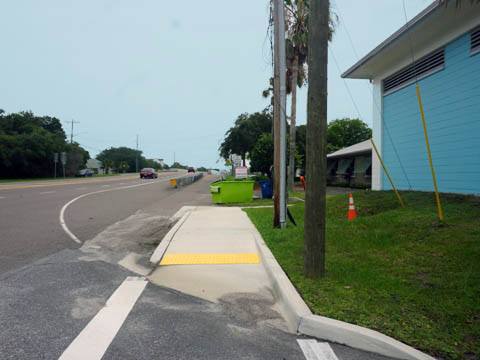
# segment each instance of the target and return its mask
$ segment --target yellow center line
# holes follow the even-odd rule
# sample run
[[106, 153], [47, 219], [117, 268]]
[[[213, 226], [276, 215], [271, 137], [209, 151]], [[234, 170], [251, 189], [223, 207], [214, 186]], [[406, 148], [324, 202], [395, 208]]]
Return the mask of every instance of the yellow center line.
[[258, 254], [254, 253], [247, 253], [245, 254], [166, 254], [160, 263], [161, 266], [168, 265], [205, 265], [228, 264], [259, 264], [260, 260]]
[[56, 186], [73, 185], [79, 184], [94, 183], [98, 183], [110, 181], [114, 181], [129, 180], [137, 178], [137, 176], [124, 176], [120, 177], [108, 177], [100, 179], [81, 180], [71, 181], [63, 181], [53, 182], [38, 184], [29, 184], [21, 185], [23, 184], [13, 185], [6, 185], [0, 186], [0, 190], [21, 189]]

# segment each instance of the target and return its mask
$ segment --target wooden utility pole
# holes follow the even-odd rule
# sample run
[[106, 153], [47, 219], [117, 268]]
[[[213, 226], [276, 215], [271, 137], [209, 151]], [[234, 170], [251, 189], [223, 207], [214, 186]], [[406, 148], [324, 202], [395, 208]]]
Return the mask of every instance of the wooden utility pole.
[[306, 277], [313, 278], [323, 277], [325, 271], [325, 235], [326, 213], [326, 157], [327, 103], [327, 73], [328, 51], [329, 19], [329, 0], [311, 0], [308, 29], [308, 62], [309, 80], [307, 104], [306, 160], [306, 190], [304, 244], [304, 271]]
[[74, 124], [77, 124], [81, 122], [75, 121], [72, 119], [72, 121], [70, 121], [71, 125], [71, 131], [70, 138], [71, 136], [70, 143], [71, 144], [73, 144], [73, 136]]

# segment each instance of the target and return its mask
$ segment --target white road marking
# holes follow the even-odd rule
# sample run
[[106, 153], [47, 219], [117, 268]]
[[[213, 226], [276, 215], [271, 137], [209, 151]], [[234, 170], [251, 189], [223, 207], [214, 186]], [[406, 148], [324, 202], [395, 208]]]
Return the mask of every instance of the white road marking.
[[325, 343], [320, 343], [315, 340], [311, 339], [307, 340], [303, 339], [296, 339], [307, 360], [338, 360], [338, 359], [328, 343], [324, 342]]
[[49, 194], [57, 192], [55, 191], [47, 191], [43, 192], [38, 193], [40, 194]]
[[83, 188], [76, 188], [76, 190], [84, 190], [88, 189], [85, 187], [81, 187]]
[[338, 360], [337, 356], [336, 355], [331, 347], [329, 343], [325, 342], [321, 343], [322, 342], [316, 342], [318, 343], [313, 346], [318, 349], [323, 353], [324, 357], [325, 360]]
[[107, 301], [105, 305], [87, 325], [63, 353], [58, 360], [100, 360], [103, 356], [123, 324], [129, 313], [142, 293], [148, 282], [142, 277], [127, 277]]
[[110, 187], [112, 185], [102, 185], [102, 187]]
[[[69, 205], [78, 200], [89, 195], [105, 192], [117, 190], [130, 188], [148, 185], [155, 184], [158, 182], [149, 182], [145, 183], [126, 186], [117, 188], [101, 190], [96, 191], [84, 194], [81, 195], [71, 200], [64, 205], [61, 210], [59, 216], [60, 223], [62, 227], [69, 237], [76, 242], [80, 244], [82, 243], [68, 228], [65, 222], [64, 215], [65, 211]], [[169, 178], [159, 181], [160, 182], [168, 181], [171, 179]]]
[[0, 197], [0, 199], [4, 199], [6, 197]]

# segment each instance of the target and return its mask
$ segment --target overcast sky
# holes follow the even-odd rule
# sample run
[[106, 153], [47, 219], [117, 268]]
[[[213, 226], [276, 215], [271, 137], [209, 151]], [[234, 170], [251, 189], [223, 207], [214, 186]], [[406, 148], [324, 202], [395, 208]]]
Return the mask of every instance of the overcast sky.
[[[37, 115], [50, 115], [61, 119], [68, 135], [71, 127], [66, 121], [75, 120], [74, 139], [87, 149], [93, 157], [103, 149], [113, 146], [135, 147], [136, 135], [139, 134], [139, 147], [147, 158], [163, 158], [171, 165], [174, 153], [178, 162], [193, 166], [222, 167], [223, 161], [219, 162], [218, 147], [225, 133], [240, 113], [260, 111], [269, 104], [260, 96], [271, 75], [269, 42], [266, 37], [268, 22], [268, 0], [161, 1], [157, 0], [16, 0], [0, 2], [0, 105], [7, 113], [30, 110]], [[402, 0], [331, 0], [333, 9], [340, 18], [331, 47], [342, 72], [358, 61], [346, 33], [347, 28], [358, 54], [362, 57], [404, 24]], [[328, 119], [358, 116], [330, 53]], [[371, 126], [372, 108], [371, 97], [364, 80], [347, 80], [363, 120]], [[405, 0], [409, 20], [433, 0]], [[299, 93], [297, 123], [306, 124], [306, 89]]]

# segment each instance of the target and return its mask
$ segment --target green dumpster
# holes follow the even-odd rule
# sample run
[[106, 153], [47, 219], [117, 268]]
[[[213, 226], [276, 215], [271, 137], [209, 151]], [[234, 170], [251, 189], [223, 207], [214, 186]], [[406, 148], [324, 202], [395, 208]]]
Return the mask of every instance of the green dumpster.
[[254, 181], [244, 180], [239, 181], [221, 181], [214, 183], [210, 187], [210, 191], [212, 195], [212, 203], [237, 203], [248, 202], [253, 199], [253, 193]]

